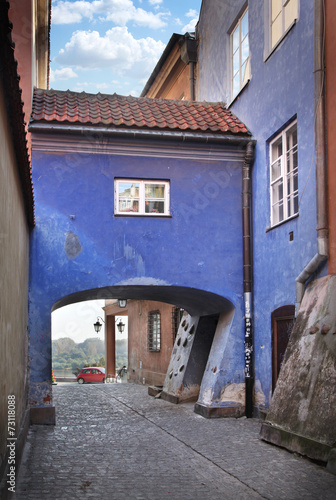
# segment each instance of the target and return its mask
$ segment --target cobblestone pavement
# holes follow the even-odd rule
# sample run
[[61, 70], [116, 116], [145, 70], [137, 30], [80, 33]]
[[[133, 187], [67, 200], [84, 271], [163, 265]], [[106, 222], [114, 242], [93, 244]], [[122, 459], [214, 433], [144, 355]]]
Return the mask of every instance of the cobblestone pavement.
[[186, 500], [190, 499], [229, 500], [257, 499], [336, 500], [336, 477], [317, 465], [259, 440], [260, 421], [252, 419], [206, 419], [194, 413], [192, 404], [176, 405], [148, 396], [146, 386], [131, 384], [98, 384], [94, 385], [58, 384], [53, 390], [57, 421], [56, 426], [32, 426], [29, 432], [14, 498], [34, 500], [64, 500], [97, 498], [111, 500]]

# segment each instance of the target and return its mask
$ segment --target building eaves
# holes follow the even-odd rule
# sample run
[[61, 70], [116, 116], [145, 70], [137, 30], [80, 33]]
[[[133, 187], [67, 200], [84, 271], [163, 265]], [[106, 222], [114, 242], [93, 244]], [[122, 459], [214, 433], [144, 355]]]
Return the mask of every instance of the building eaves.
[[181, 41], [185, 37], [182, 35], [174, 33], [171, 37], [155, 67], [145, 85], [145, 86], [140, 95], [141, 98], [145, 96], [157, 77], [172, 49], [176, 43]]
[[17, 72], [17, 63], [14, 57], [14, 45], [11, 34], [12, 28], [8, 15], [9, 3], [1, 0], [0, 5], [0, 76], [4, 93], [9, 126], [13, 144], [24, 203], [27, 220], [30, 227], [33, 227], [35, 223], [34, 212], [34, 199], [31, 167], [28, 153], [24, 117], [23, 105], [19, 83], [20, 78]]

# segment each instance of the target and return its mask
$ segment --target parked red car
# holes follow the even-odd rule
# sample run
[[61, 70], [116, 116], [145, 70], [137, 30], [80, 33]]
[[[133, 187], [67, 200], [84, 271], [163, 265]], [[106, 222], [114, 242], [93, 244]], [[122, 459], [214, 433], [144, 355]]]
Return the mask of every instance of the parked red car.
[[101, 367], [86, 367], [81, 370], [77, 377], [77, 380], [79, 384], [96, 382], [100, 382], [104, 383], [105, 381], [105, 368]]

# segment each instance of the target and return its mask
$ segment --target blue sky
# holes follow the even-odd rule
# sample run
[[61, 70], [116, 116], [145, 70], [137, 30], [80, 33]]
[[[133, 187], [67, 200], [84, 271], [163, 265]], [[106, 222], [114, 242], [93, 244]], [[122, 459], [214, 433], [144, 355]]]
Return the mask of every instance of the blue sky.
[[199, 15], [201, 0], [52, 0], [50, 87], [59, 90], [85, 91], [91, 93], [115, 93], [125, 95], [139, 95], [173, 33], [183, 33], [193, 31]]

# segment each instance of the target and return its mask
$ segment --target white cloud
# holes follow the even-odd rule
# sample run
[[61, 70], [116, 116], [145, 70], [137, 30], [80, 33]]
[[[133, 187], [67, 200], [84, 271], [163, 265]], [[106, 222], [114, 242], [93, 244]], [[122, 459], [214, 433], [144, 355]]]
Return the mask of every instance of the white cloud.
[[107, 31], [105, 35], [101, 36], [97, 31], [77, 31], [73, 33], [71, 39], [59, 53], [54, 60], [57, 64], [71, 67], [75, 69], [90, 70], [94, 69], [109, 68], [113, 70], [117, 75], [122, 76], [127, 70], [127, 76], [132, 77], [136, 75], [138, 79], [147, 78], [164, 50], [165, 46], [161, 41], [157, 41], [152, 38], [135, 39], [126, 27], [116, 27]]
[[198, 21], [198, 18], [199, 14], [196, 10], [192, 9], [188, 9], [190, 10], [184, 15], [187, 17], [191, 18], [191, 19], [188, 24], [187, 24], [182, 28], [181, 33], [183, 34], [187, 32], [193, 32], [195, 31], [195, 27]]
[[56, 1], [52, 3], [52, 24], [66, 24], [77, 23], [81, 22], [84, 17], [89, 17], [87, 18], [92, 19], [93, 13], [93, 5], [86, 0], [78, 0], [74, 2], [66, 1], [60, 0], [62, 1]]
[[97, 89], [102, 90], [106, 89], [110, 87], [110, 85], [106, 83], [100, 83], [96, 84]]
[[63, 67], [65, 68], [54, 70], [50, 69], [50, 82], [54, 82], [58, 80], [66, 80], [70, 78], [73, 78], [79, 76], [72, 70], [74, 69], [67, 67]]
[[52, 9], [52, 24], [64, 24], [79, 23], [86, 18], [92, 21], [96, 15], [102, 21], [111, 21], [118, 25], [124, 26], [131, 21], [136, 25], [145, 26], [156, 29], [166, 26], [165, 17], [170, 14], [164, 13], [155, 13], [139, 8], [135, 7], [132, 0], [77, 0], [73, 2], [66, 0], [55, 0]]
[[183, 34], [187, 32], [191, 33], [195, 31], [195, 27], [197, 22], [198, 22], [198, 18], [194, 18], [196, 19], [193, 19], [186, 25], [182, 28], [181, 33]]
[[196, 10], [192, 9], [190, 9], [185, 15], [187, 16], [185, 17], [189, 17], [193, 18], [198, 17], [198, 12]]
[[151, 12], [146, 11], [140, 8], [135, 8], [133, 5], [132, 8], [125, 10], [115, 11], [108, 14], [104, 19], [106, 21], [111, 21], [118, 25], [125, 26], [129, 21], [133, 21], [134, 24], [141, 26], [145, 26], [149, 28], [155, 29], [164, 28], [167, 24], [163, 19], [168, 14], [159, 13], [155, 14]]
[[163, 0], [149, 0], [149, 4], [154, 6], [154, 9], [157, 10], [161, 7], [160, 6], [163, 2]]

